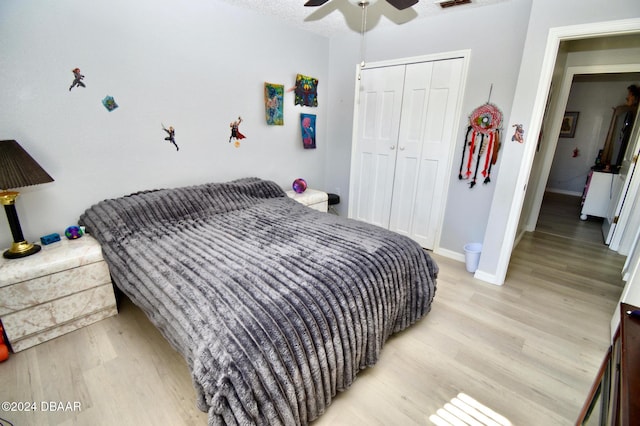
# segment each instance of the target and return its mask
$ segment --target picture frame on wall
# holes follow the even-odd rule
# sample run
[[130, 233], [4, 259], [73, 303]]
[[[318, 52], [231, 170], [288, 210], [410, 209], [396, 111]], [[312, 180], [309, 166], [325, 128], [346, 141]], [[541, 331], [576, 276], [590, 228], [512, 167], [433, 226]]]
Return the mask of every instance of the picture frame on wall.
[[559, 137], [564, 138], [574, 138], [578, 120], [579, 112], [565, 112], [562, 122]]

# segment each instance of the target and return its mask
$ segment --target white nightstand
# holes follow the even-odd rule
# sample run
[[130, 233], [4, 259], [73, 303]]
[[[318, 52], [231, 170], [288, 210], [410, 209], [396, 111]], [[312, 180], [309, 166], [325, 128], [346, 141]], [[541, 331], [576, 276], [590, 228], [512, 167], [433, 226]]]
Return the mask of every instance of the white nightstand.
[[324, 212], [328, 212], [328, 193], [317, 190], [312, 189], [308, 189], [301, 193], [296, 193], [295, 191], [291, 190], [286, 191], [287, 196], [313, 209]]
[[59, 242], [44, 246], [39, 253], [21, 259], [10, 259], [0, 258], [0, 318], [14, 353], [117, 314], [116, 301], [108, 268], [102, 256], [101, 248], [97, 241], [87, 234], [81, 238], [74, 240], [63, 239]]

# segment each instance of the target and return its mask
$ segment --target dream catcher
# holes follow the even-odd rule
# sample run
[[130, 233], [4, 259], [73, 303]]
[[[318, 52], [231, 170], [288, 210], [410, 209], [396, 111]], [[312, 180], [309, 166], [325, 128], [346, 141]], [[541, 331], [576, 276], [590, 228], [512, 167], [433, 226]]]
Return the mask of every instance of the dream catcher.
[[475, 109], [470, 116], [470, 121], [465, 138], [462, 155], [459, 174], [459, 179], [472, 179], [469, 185], [471, 189], [477, 184], [477, 177], [479, 170], [483, 178], [485, 184], [490, 182], [491, 167], [497, 162], [498, 152], [500, 145], [500, 135], [502, 119], [502, 112], [493, 104], [487, 103]]

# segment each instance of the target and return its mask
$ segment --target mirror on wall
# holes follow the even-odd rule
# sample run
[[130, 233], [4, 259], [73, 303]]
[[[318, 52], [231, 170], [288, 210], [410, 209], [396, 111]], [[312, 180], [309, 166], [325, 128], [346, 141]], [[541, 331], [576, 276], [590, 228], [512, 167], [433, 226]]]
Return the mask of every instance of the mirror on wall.
[[601, 170], [616, 173], [620, 170], [624, 161], [629, 160], [627, 156], [627, 151], [640, 100], [640, 86], [633, 84], [627, 87], [627, 95], [625, 103], [614, 108], [611, 121], [603, 148], [596, 164]]
[[637, 109], [636, 107], [621, 105], [614, 109], [607, 137], [600, 160], [600, 165], [603, 170], [615, 173], [619, 170], [625, 157]]
[[616, 172], [619, 170], [628, 148], [629, 144], [629, 139], [631, 135], [631, 131], [635, 117], [636, 112], [636, 108], [635, 108], [624, 105], [614, 110], [613, 117], [611, 121], [613, 137], [611, 151], [611, 171]]

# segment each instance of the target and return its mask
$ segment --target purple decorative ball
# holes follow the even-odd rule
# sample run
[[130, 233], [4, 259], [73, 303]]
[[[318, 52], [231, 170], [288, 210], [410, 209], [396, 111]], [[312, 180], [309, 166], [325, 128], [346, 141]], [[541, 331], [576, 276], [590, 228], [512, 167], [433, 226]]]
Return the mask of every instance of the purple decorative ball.
[[301, 178], [299, 178], [293, 181], [292, 188], [295, 192], [299, 194], [304, 192], [307, 188], [307, 184], [305, 180]]
[[69, 226], [65, 231], [65, 235], [69, 240], [76, 239], [82, 237], [83, 233], [82, 229], [80, 227], [76, 226]]

